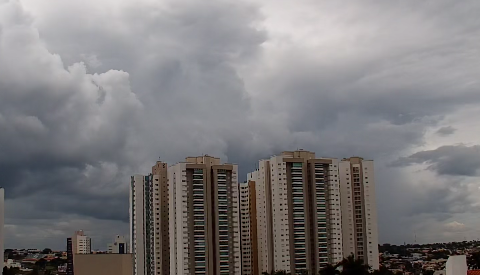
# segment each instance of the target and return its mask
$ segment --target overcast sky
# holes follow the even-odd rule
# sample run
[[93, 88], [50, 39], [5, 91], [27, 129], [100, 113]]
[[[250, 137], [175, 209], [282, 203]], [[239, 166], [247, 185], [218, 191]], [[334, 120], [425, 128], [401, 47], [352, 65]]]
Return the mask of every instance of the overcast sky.
[[19, 247], [65, 249], [65, 239], [78, 229], [82, 229], [93, 238], [93, 247], [102, 250], [115, 234], [128, 235], [128, 194], [129, 176], [136, 173], [146, 173], [158, 158], [173, 164], [187, 156], [209, 154], [239, 164], [242, 175], [254, 168], [258, 159], [298, 148], [315, 151], [318, 156], [343, 158], [356, 155], [375, 160], [380, 242], [400, 243], [417, 241], [422, 242], [448, 241], [480, 238], [480, 121], [480, 2], [476, 0], [334, 1], [302, 0], [160, 0], [0, 0], [0, 183], [6, 190], [6, 247]]

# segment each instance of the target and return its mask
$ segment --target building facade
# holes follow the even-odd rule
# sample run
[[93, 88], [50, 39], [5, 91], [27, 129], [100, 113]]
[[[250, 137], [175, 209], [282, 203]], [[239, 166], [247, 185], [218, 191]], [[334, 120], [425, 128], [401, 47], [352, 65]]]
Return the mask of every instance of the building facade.
[[91, 254], [91, 238], [85, 235], [84, 231], [82, 230], [78, 230], [80, 231], [76, 231], [72, 238], [73, 252], [73, 254]]
[[108, 245], [108, 253], [111, 254], [125, 254], [129, 253], [129, 246], [127, 241], [125, 237], [123, 236], [117, 235], [116, 237], [115, 235], [114, 242], [109, 244]]
[[357, 157], [353, 157], [348, 159], [343, 159], [339, 164], [339, 169], [341, 189], [343, 240], [343, 248], [345, 257], [353, 254], [356, 257], [362, 259], [374, 269], [379, 269], [378, 237], [377, 218], [374, 172], [374, 164], [372, 160], [367, 160]]
[[257, 223], [257, 257], [259, 273], [266, 272], [271, 272], [275, 270], [274, 265], [273, 233], [273, 220], [272, 199], [272, 195], [270, 175], [270, 164], [269, 160], [259, 160], [259, 168], [255, 171], [248, 173], [246, 180], [255, 182], [255, 191]]
[[338, 173], [338, 160], [332, 159], [316, 158], [314, 152], [302, 151], [284, 152], [279, 156], [273, 156], [268, 160], [260, 160], [258, 170], [248, 175], [247, 179], [256, 179], [256, 194], [258, 245], [258, 253], [260, 273], [275, 270], [285, 270], [294, 274], [304, 270], [316, 274], [324, 264], [336, 263], [342, 260], [343, 255], [341, 222], [340, 191]]
[[250, 181], [239, 184], [240, 204], [240, 212], [241, 242], [242, 264], [242, 275], [258, 275], [258, 243], [256, 209], [256, 205], [255, 182], [250, 180]]
[[67, 263], [66, 274], [69, 275], [74, 275], [74, 258], [73, 247], [73, 243], [72, 238], [67, 238]]
[[154, 249], [153, 245], [154, 241], [153, 204], [153, 192], [151, 176], [137, 175], [131, 177], [130, 202], [130, 250], [134, 255], [134, 275], [154, 275], [154, 260], [153, 253]]
[[207, 156], [185, 158], [186, 161], [169, 167], [168, 172], [169, 200], [170, 210], [169, 214], [170, 252], [170, 275], [179, 274], [183, 275], [192, 274], [225, 275], [241, 274], [241, 264], [240, 245], [238, 177], [237, 165], [220, 163], [220, 159]]
[[87, 255], [77, 255], [75, 261], [75, 266], [74, 270], [76, 275], [131, 275], [133, 270], [133, 254], [89, 254]]
[[152, 167], [151, 184], [153, 191], [153, 201], [152, 205], [154, 229], [154, 275], [166, 275], [170, 273], [169, 227], [168, 182], [168, 174], [167, 176], [168, 167], [165, 162], [157, 161], [155, 165]]

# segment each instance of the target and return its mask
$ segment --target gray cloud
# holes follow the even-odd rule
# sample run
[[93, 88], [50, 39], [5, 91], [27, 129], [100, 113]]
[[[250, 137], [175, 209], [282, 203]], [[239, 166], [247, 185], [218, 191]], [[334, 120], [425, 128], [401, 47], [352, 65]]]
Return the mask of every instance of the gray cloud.
[[450, 126], [444, 126], [446, 127], [442, 127], [436, 131], [436, 134], [440, 136], [447, 136], [451, 135], [455, 133], [456, 129]]
[[[476, 51], [480, 36], [476, 16], [480, 5], [473, 0], [451, 8], [457, 2], [442, 0], [429, 5], [411, 1], [393, 3], [369, 1], [345, 6], [325, 2], [299, 1], [288, 15], [282, 15], [276, 31], [268, 23], [281, 11], [269, 9], [269, 0], [260, 3], [186, 0], [176, 1], [72, 1], [41, 5], [32, 0], [21, 2], [0, 0], [0, 65], [0, 88], [0, 173], [7, 189], [8, 204], [15, 208], [6, 215], [12, 245], [44, 246], [55, 238], [63, 238], [79, 227], [91, 232], [102, 242], [119, 231], [126, 232], [128, 181], [130, 174], [144, 173], [157, 158], [173, 163], [188, 155], [209, 154], [240, 164], [242, 174], [253, 168], [258, 159], [286, 150], [301, 148], [316, 151], [319, 156], [345, 157], [359, 155], [376, 160], [381, 240], [398, 242], [404, 239], [403, 225], [410, 226], [418, 212], [447, 218], [465, 208], [457, 203], [465, 189], [434, 186], [426, 194], [418, 194], [406, 183], [405, 171], [384, 165], [411, 148], [426, 143], [424, 135], [427, 130], [437, 127], [444, 117], [468, 106], [477, 106], [480, 101], [477, 78], [480, 57]], [[62, 232], [46, 232], [44, 241], [34, 236], [35, 229], [46, 230], [43, 223], [50, 223]], [[433, 159], [429, 165], [446, 175], [442, 157]], [[326, 14], [309, 17], [308, 11], [324, 10]], [[67, 228], [59, 222], [70, 219], [77, 221]], [[280, 24], [294, 24], [295, 32], [283, 33], [290, 28]], [[428, 158], [416, 155], [416, 162]], [[287, 17], [300, 14], [301, 19]], [[108, 13], [114, 5], [116, 13]]]
[[440, 175], [463, 176], [469, 176], [471, 177], [479, 175], [480, 163], [480, 146], [478, 145], [471, 146], [461, 145], [451, 145], [449, 146], [443, 146], [433, 150], [421, 151], [407, 157], [401, 158], [393, 164], [398, 165], [426, 164], [430, 170], [434, 171]]

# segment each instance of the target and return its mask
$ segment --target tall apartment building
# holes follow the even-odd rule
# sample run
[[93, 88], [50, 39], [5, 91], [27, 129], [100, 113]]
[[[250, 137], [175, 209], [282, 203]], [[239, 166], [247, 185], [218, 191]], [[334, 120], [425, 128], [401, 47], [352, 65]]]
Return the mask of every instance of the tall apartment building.
[[130, 219], [130, 249], [134, 256], [134, 275], [153, 275], [154, 265], [152, 257], [153, 251], [153, 233], [154, 229], [153, 222], [153, 196], [152, 183], [149, 176], [139, 175], [131, 176], [130, 203], [130, 209], [129, 213]]
[[72, 238], [73, 254], [91, 254], [91, 238], [85, 235], [83, 230], [78, 230], [80, 231], [76, 231]]
[[168, 203], [167, 164], [159, 161], [152, 168], [152, 173], [146, 176], [142, 175], [136, 175], [131, 177], [130, 199], [130, 253], [134, 253], [134, 267], [135, 275], [164, 275], [169, 274], [170, 270], [169, 266], [170, 258], [169, 250], [168, 213]]
[[241, 264], [240, 245], [238, 177], [237, 165], [220, 163], [220, 159], [207, 156], [189, 157], [185, 161], [169, 167], [168, 172], [169, 192], [168, 196], [170, 208], [169, 214], [170, 252], [170, 275], [204, 274], [213, 275], [226, 275], [241, 274]]
[[240, 204], [240, 212], [241, 242], [242, 264], [242, 275], [259, 275], [258, 262], [258, 246], [257, 239], [258, 241], [257, 231], [256, 202], [255, 181], [250, 181], [239, 184]]
[[73, 243], [72, 238], [67, 238], [67, 263], [66, 274], [69, 275], [74, 275], [74, 258], [73, 247]]
[[168, 174], [167, 176], [168, 169], [167, 164], [163, 162], [157, 161], [155, 165], [152, 168], [152, 183], [153, 193], [154, 233], [154, 238], [155, 270], [154, 275], [166, 275], [170, 273], [169, 227], [169, 212], [168, 189]]
[[286, 270], [294, 275], [303, 269], [317, 274], [322, 265], [341, 261], [343, 257], [342, 246], [340, 191], [338, 173], [338, 161], [334, 159], [315, 158], [315, 153], [301, 150], [293, 152], [284, 152], [279, 156], [273, 156], [268, 160], [260, 160], [258, 170], [248, 175], [248, 179], [255, 179], [256, 193], [258, 245], [259, 264], [260, 272], [276, 270]]
[[117, 235], [114, 239], [114, 242], [108, 244], [108, 253], [111, 254], [125, 254], [129, 253], [128, 244], [124, 236]]
[[269, 160], [259, 160], [259, 169], [247, 175], [247, 181], [251, 182], [251, 181], [255, 182], [256, 216], [257, 214], [257, 250], [258, 268], [260, 273], [265, 272], [270, 272], [275, 270], [274, 265], [273, 233], [273, 224], [272, 205], [270, 173], [270, 164]]
[[378, 240], [377, 216], [375, 190], [374, 173], [374, 165], [372, 160], [367, 160], [357, 157], [353, 157], [348, 159], [343, 159], [339, 164], [339, 169], [341, 189], [343, 240], [343, 248], [345, 257], [352, 254], [356, 257], [362, 259], [375, 269], [379, 269]]
[[66, 275], [74, 275], [74, 265], [75, 255], [82, 254], [91, 254], [91, 238], [85, 235], [83, 230], [75, 231], [73, 236], [67, 239], [67, 264]]

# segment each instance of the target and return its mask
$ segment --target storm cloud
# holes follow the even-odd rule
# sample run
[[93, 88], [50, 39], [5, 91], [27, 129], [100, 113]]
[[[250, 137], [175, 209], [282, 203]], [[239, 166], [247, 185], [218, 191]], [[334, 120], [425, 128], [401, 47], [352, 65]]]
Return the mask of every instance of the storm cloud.
[[[242, 175], [254, 168], [257, 160], [287, 150], [299, 148], [316, 151], [318, 156], [342, 158], [357, 155], [376, 160], [380, 242], [402, 242], [411, 237], [404, 228], [417, 228], [425, 221], [466, 223], [457, 215], [472, 212], [480, 201], [474, 197], [479, 164], [477, 146], [451, 145], [471, 142], [465, 134], [466, 129], [451, 120], [462, 110], [480, 113], [479, 54], [480, 24], [477, 19], [480, 3], [473, 1], [404, 1], [400, 2], [354, 1], [345, 6], [333, 1], [264, 1], [132, 0], [73, 1], [0, 0], [0, 172], [7, 196], [7, 246], [19, 246], [64, 248], [65, 238], [79, 228], [96, 237], [95, 248], [103, 249], [113, 235], [127, 233], [129, 175], [146, 172], [158, 158], [173, 164], [190, 155], [211, 154], [239, 164]], [[441, 135], [443, 144], [434, 143], [429, 134]], [[412, 164], [427, 165], [430, 171], [416, 170]], [[444, 237], [440, 225], [430, 235]], [[448, 176], [469, 176], [452, 183]], [[397, 167], [387, 165], [399, 159]], [[473, 116], [460, 118], [472, 122]]]
[[421, 151], [404, 158], [401, 158], [394, 164], [401, 165], [426, 164], [430, 170], [434, 171], [440, 175], [463, 176], [475, 177], [479, 175], [480, 167], [480, 146], [478, 145], [471, 146], [459, 145], [452, 145], [448, 146], [443, 146], [433, 150]]

